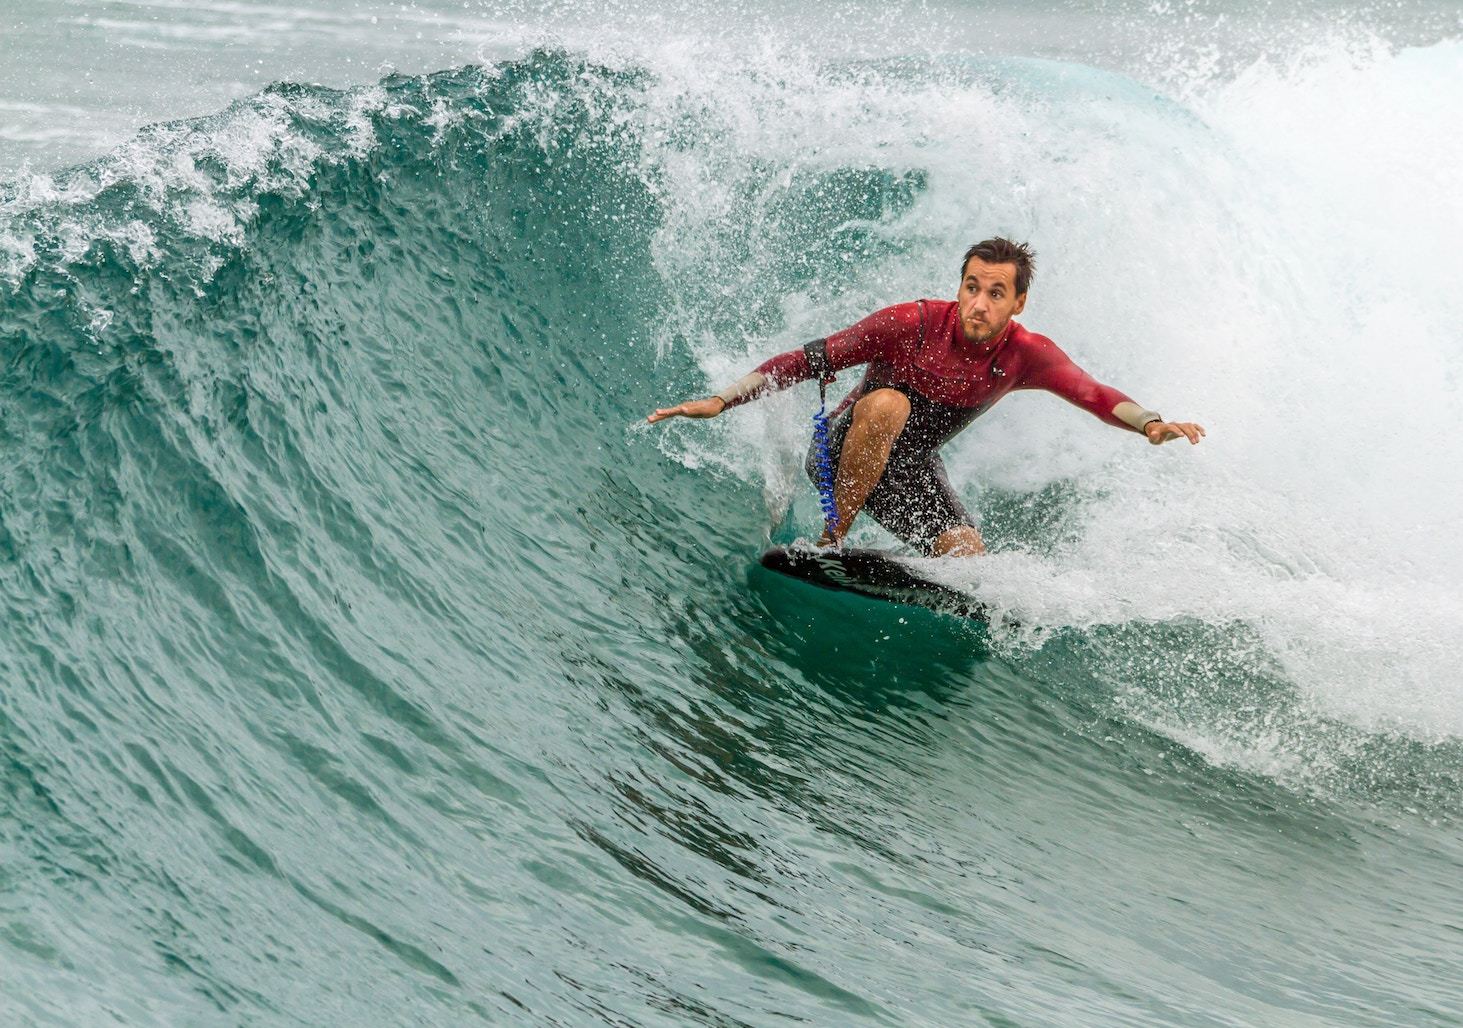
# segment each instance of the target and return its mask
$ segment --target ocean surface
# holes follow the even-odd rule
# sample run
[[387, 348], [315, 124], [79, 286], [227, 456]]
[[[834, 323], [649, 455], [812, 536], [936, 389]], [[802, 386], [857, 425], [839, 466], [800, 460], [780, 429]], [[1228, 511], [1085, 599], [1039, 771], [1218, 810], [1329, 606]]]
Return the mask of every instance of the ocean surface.
[[[1217, 3], [987, 4], [269, 3], [244, 0], [0, 0], [0, 1024], [11, 1025], [1463, 1025], [1463, 329], [1463, 17], [1455, 4]], [[1014, 393], [946, 449], [948, 468], [993, 548], [987, 559], [927, 568], [995, 609], [992, 625], [807, 588], [755, 566], [762, 546], [816, 533], [819, 507], [800, 469], [817, 392], [805, 384], [711, 422], [645, 425], [646, 411], [723, 385], [770, 356], [897, 301], [953, 295], [963, 248], [996, 232], [1032, 241], [1040, 266], [1022, 322], [1143, 403], [1209, 428], [1204, 445], [1151, 448], [1044, 394]], [[865, 523], [855, 543], [892, 545]]]

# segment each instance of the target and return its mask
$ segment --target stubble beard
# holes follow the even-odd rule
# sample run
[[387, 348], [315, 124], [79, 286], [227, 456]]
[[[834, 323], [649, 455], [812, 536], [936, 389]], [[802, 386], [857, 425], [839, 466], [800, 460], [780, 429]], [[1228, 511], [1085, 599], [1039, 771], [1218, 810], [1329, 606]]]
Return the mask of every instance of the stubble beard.
[[967, 321], [962, 320], [962, 329], [966, 342], [976, 345], [981, 345], [989, 342], [996, 338], [1004, 327], [1004, 324], [997, 326], [985, 326], [986, 331], [981, 332], [978, 326], [972, 335], [972, 325]]

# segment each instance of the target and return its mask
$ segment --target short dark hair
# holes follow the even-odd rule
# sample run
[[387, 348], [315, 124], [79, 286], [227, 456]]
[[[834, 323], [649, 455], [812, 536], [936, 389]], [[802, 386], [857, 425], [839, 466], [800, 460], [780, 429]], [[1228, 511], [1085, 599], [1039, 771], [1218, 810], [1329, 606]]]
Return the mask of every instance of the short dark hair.
[[1017, 295], [1026, 294], [1034, 277], [1036, 254], [1027, 243], [1018, 243], [1003, 237], [994, 237], [974, 244], [966, 251], [961, 264], [960, 273], [962, 280], [972, 256], [990, 264], [1009, 263], [1015, 265], [1015, 290]]

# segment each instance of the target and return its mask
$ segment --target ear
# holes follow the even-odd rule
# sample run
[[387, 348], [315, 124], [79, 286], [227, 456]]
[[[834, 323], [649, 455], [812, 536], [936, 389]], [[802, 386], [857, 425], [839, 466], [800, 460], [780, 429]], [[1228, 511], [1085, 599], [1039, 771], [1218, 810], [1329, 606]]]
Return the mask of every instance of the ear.
[[1022, 293], [1017, 298], [1012, 312], [1012, 316], [1019, 315], [1024, 309], [1027, 299], [1028, 293]]

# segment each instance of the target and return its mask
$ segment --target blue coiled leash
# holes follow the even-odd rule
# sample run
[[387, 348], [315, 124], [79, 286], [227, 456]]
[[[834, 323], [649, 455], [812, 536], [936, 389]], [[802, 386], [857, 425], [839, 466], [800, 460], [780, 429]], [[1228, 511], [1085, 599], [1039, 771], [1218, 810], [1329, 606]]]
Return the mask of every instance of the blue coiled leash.
[[835, 468], [829, 444], [829, 417], [826, 411], [826, 387], [836, 379], [827, 360], [825, 338], [805, 344], [804, 351], [811, 368], [819, 379], [820, 407], [812, 417], [815, 477], [827, 533], [833, 539], [839, 522], [834, 493]]
[[826, 400], [823, 395], [824, 390], [820, 389], [820, 408], [813, 416], [813, 442], [815, 450], [816, 483], [824, 516], [826, 529], [831, 539], [839, 523], [834, 493], [834, 467], [828, 442], [829, 428], [829, 419], [826, 413]]

